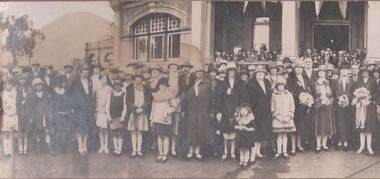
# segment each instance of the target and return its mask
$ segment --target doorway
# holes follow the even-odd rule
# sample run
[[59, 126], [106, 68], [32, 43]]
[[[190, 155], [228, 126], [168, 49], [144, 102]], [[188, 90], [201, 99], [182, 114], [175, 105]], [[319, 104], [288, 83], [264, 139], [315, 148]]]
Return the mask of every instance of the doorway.
[[318, 50], [320, 50], [328, 48], [335, 51], [344, 50], [349, 50], [350, 48], [350, 26], [347, 24], [314, 24], [314, 47]]

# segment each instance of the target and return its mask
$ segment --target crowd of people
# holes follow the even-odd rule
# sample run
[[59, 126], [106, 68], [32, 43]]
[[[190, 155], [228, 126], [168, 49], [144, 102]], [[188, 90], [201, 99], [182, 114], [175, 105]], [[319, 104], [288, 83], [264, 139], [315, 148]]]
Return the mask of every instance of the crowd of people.
[[269, 65], [240, 63], [217, 52], [215, 62], [206, 66], [194, 66], [187, 62], [177, 62], [162, 66], [151, 64], [134, 63], [125, 68], [104, 68], [97, 64], [84, 64], [78, 67], [66, 65], [62, 71], [57, 71], [51, 66], [42, 67], [36, 62], [29, 67], [18, 67], [6, 68], [1, 75], [2, 82], [1, 95], [1, 127], [4, 155], [10, 157], [14, 151], [20, 155], [25, 155], [32, 151], [37, 153], [49, 152], [54, 155], [67, 152], [71, 146], [82, 155], [86, 155], [90, 149], [106, 154], [112, 153], [116, 158], [126, 152], [132, 157], [142, 157], [153, 148], [157, 157], [157, 162], [166, 163], [169, 155], [201, 160], [209, 156], [219, 157], [223, 160], [236, 159], [243, 168], [254, 163], [257, 159], [282, 157], [288, 159], [300, 152], [311, 150], [316, 152], [327, 151], [332, 147], [343, 151], [354, 150], [360, 154], [365, 150], [370, 155], [374, 155], [379, 136], [380, 91], [380, 67], [374, 63], [365, 64], [365, 54], [359, 51], [334, 53], [327, 48], [319, 53], [310, 49], [298, 59], [281, 58], [271, 61]]

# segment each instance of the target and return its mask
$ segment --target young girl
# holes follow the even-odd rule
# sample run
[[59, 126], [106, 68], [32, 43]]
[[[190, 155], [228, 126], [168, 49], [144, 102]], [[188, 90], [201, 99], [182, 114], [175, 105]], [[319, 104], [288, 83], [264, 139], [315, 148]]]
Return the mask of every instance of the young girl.
[[109, 153], [108, 144], [108, 124], [110, 120], [108, 117], [107, 112], [107, 105], [108, 99], [112, 91], [112, 88], [107, 85], [107, 77], [104, 75], [100, 75], [98, 81], [98, 85], [95, 92], [96, 102], [96, 125], [99, 129], [100, 148], [98, 152], [99, 153], [103, 153], [103, 152], [107, 154]]
[[137, 155], [140, 157], [144, 157], [141, 149], [142, 147], [143, 136], [143, 132], [148, 131], [148, 127], [149, 125], [147, 117], [147, 107], [149, 103], [148, 97], [145, 86], [143, 84], [143, 78], [140, 74], [136, 74], [134, 78], [134, 82], [127, 88], [127, 106], [128, 110], [126, 115], [128, 119], [128, 129], [131, 133], [132, 149], [132, 157], [135, 157]]
[[3, 140], [4, 154], [6, 157], [10, 157], [12, 153], [13, 142], [12, 139], [12, 131], [18, 132], [18, 117], [17, 112], [16, 101], [17, 93], [15, 88], [14, 87], [14, 83], [11, 81], [6, 81], [4, 85], [5, 85], [5, 88], [2, 94], [2, 102], [3, 114], [2, 118], [3, 118], [2, 130], [4, 134], [3, 136]]
[[273, 118], [272, 125], [273, 129], [272, 129], [274, 133], [277, 133], [277, 152], [274, 157], [274, 159], [278, 158], [282, 153], [286, 160], [290, 157], [287, 152], [287, 137], [288, 133], [296, 131], [294, 120], [293, 120], [295, 108], [294, 100], [292, 95], [286, 88], [286, 81], [283, 77], [279, 77], [274, 87], [272, 95], [271, 104], [271, 110]]
[[254, 130], [254, 116], [249, 106], [247, 105], [243, 105], [237, 108], [234, 116], [236, 121], [235, 122], [234, 128], [236, 129], [238, 136], [238, 145], [240, 148], [240, 162], [239, 164], [244, 167], [247, 167], [250, 159], [250, 153], [251, 149], [255, 147]]
[[120, 156], [122, 152], [123, 140], [122, 129], [123, 131], [123, 123], [125, 119], [127, 111], [126, 100], [126, 94], [125, 90], [122, 89], [123, 86], [121, 81], [119, 80], [115, 80], [113, 84], [113, 88], [112, 92], [109, 96], [107, 106], [107, 114], [109, 119], [111, 119], [110, 124], [111, 133], [113, 142], [115, 156]]
[[169, 149], [169, 136], [171, 135], [172, 113], [176, 110], [176, 105], [171, 104], [170, 99], [172, 99], [173, 95], [170, 90], [168, 90], [169, 85], [167, 78], [161, 78], [158, 82], [158, 91], [153, 93], [153, 100], [151, 114], [151, 125], [153, 125], [155, 131], [157, 136], [157, 140], [159, 155], [157, 159], [157, 162], [165, 163], [167, 161], [167, 157]]

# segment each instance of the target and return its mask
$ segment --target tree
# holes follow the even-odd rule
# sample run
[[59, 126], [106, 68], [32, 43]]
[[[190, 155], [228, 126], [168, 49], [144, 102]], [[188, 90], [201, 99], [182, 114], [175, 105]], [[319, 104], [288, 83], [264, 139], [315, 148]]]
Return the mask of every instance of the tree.
[[38, 40], [45, 40], [45, 35], [41, 31], [33, 27], [33, 21], [29, 20], [28, 15], [24, 15], [17, 18], [14, 16], [7, 16], [4, 22], [0, 22], [0, 26], [4, 32], [4, 36], [3, 39], [5, 46], [4, 48], [12, 54], [13, 65], [17, 65], [20, 60], [28, 60], [29, 65], [31, 63], [30, 61], [33, 56], [33, 51]]

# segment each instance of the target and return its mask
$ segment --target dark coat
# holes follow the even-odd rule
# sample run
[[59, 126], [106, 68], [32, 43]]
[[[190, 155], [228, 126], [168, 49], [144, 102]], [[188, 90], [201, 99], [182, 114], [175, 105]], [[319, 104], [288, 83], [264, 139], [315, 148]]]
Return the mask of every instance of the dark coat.
[[[126, 104], [127, 102], [127, 110], [126, 119], [129, 120], [131, 114], [136, 112], [137, 106], [135, 106], [135, 97], [134, 90], [135, 92], [134, 85], [135, 84], [132, 84], [128, 86], [126, 92], [127, 90]], [[148, 114], [151, 111], [152, 95], [149, 90], [145, 87], [144, 88], [144, 101], [143, 112], [144, 114]]]
[[31, 89], [26, 86], [22, 87], [20, 86], [18, 87], [17, 88], [17, 94], [16, 101], [17, 109], [17, 113], [19, 121], [19, 129], [23, 132], [29, 132], [31, 129], [31, 120], [30, 115], [33, 110], [32, 106], [30, 106], [30, 101], [31, 103], [30, 97], [31, 93]]
[[72, 91], [71, 96], [73, 100], [74, 111], [73, 116], [73, 122], [76, 129], [74, 130], [77, 132], [83, 134], [87, 133], [89, 129], [89, 126], [91, 126], [95, 125], [95, 113], [96, 107], [95, 96], [92, 82], [89, 78], [88, 81], [88, 86], [89, 90], [88, 95], [85, 91], [80, 79], [78, 78], [77, 80], [73, 82]]
[[[45, 90], [41, 98], [38, 97], [36, 93], [33, 93], [30, 98], [30, 107], [32, 108], [31, 113], [31, 118], [33, 129], [36, 131], [40, 131], [42, 130], [49, 125], [49, 115], [50, 99], [48, 94]], [[46, 126], [43, 125], [43, 121], [45, 118]]]
[[[227, 78], [222, 82], [220, 84], [217, 88], [217, 97], [216, 99], [217, 113], [222, 113], [222, 132], [227, 133], [233, 132], [234, 131], [233, 120], [233, 116], [237, 107], [242, 104], [243, 93], [244, 89], [243, 83], [241, 81], [237, 76], [232, 87], [228, 78]], [[228, 89], [232, 88], [231, 94], [228, 94]]]
[[343, 85], [342, 81], [339, 79], [332, 82], [332, 91], [334, 95], [335, 122], [337, 135], [340, 141], [347, 141], [350, 139], [352, 130], [352, 125], [354, 121], [354, 117], [353, 109], [351, 105], [344, 108], [339, 106], [338, 104], [339, 98], [340, 96], [345, 95], [349, 98], [349, 103], [352, 104], [351, 103], [353, 96], [353, 90], [354, 84], [351, 78], [346, 82], [346, 86], [344, 91], [343, 89]]
[[256, 79], [252, 78], [249, 82], [248, 86], [249, 92], [249, 97], [250, 101], [249, 102], [252, 110], [255, 116], [256, 120], [255, 119], [257, 129], [256, 131], [257, 136], [256, 136], [258, 141], [269, 140], [271, 136], [272, 132], [272, 127], [271, 104], [271, 92], [272, 94], [271, 86], [270, 82], [266, 79], [264, 79], [264, 80], [266, 92], [265, 94], [263, 90]]
[[304, 82], [305, 87], [302, 86], [300, 81], [295, 75], [288, 79], [287, 84], [287, 86], [289, 90], [292, 94], [294, 98], [295, 108], [294, 119], [296, 127], [297, 134], [301, 136], [307, 136], [310, 131], [311, 126], [312, 124], [310, 118], [311, 114], [310, 113], [310, 108], [304, 104], [300, 104], [300, 102], [299, 95], [303, 92], [311, 93], [310, 84], [310, 82], [305, 73], [302, 77]]
[[211, 99], [211, 84], [209, 80], [205, 78], [199, 83], [198, 88], [198, 97], [195, 93], [194, 85], [188, 89], [186, 94], [187, 98], [186, 112], [186, 128], [188, 140], [190, 145], [196, 145], [211, 144], [213, 137], [213, 129], [209, 119]]

